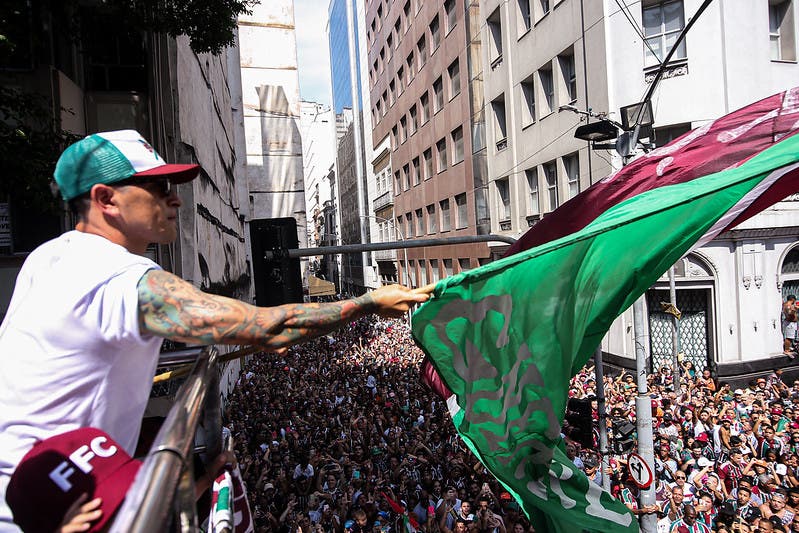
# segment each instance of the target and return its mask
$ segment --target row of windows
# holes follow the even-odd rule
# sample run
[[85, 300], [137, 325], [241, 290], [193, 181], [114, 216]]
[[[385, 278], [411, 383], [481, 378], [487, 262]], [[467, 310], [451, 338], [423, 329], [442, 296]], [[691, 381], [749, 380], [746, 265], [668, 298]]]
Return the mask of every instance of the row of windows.
[[[576, 152], [525, 170], [524, 174], [527, 197], [523, 207], [528, 215], [528, 219], [531, 223], [538, 219], [542, 212], [551, 212], [561, 204], [560, 189], [559, 183], [564, 183], [567, 200], [580, 193], [580, 177], [579, 156]], [[511, 220], [512, 216], [511, 183], [507, 176], [494, 181], [495, 199], [495, 208], [500, 225]], [[511, 229], [509, 226], [500, 229]]]
[[[432, 234], [449, 231], [453, 229], [462, 229], [468, 227], [468, 215], [466, 193], [457, 194], [453, 199], [446, 198], [436, 203], [427, 205], [424, 209], [420, 208], [396, 218], [396, 227], [401, 229], [402, 234], [398, 236], [404, 239], [423, 236], [427, 234]], [[454, 199], [454, 214], [451, 207]]]
[[[453, 166], [463, 161], [464, 157], [464, 150], [463, 127], [459, 126], [446, 137], [442, 138], [432, 146], [424, 150], [421, 157], [417, 156], [397, 170], [395, 172], [395, 190], [397, 194], [419, 184], [423, 181], [432, 178], [435, 174], [443, 172], [451, 165]], [[435, 149], [435, 160], [433, 158]]]
[[[434, 15], [425, 32], [415, 44], [414, 48], [408, 55], [397, 70], [398, 85], [402, 84], [405, 76], [404, 84], [409, 84], [413, 78], [424, 66], [428, 57], [428, 42], [430, 58], [439, 47], [441, 40], [439, 14]], [[382, 74], [394, 55], [394, 51], [399, 47], [403, 37], [410, 27], [410, 17], [406, 15], [411, 9], [410, 0], [408, 0], [402, 12], [395, 22], [393, 31], [386, 37], [386, 43], [381, 48], [373, 62], [369, 71], [370, 86], [374, 86], [378, 78]], [[446, 23], [445, 34], [449, 34], [455, 26], [457, 22], [456, 0], [445, 0], [444, 5], [444, 19]], [[371, 46], [375, 33], [371, 33], [367, 37]], [[416, 0], [419, 2], [416, 9], [417, 13], [421, 6], [421, 0]]]
[[[389, 108], [392, 107], [404, 90], [405, 86], [402, 80], [402, 68], [398, 73], [396, 80], [392, 79], [389, 83], [388, 87], [377, 101], [372, 109], [373, 120], [376, 125], [387, 113]], [[461, 90], [459, 59], [456, 58], [447, 68], [447, 80], [448, 100], [455, 98]], [[443, 77], [439, 76], [433, 83], [431, 87], [433, 95], [433, 115], [441, 110], [445, 102]], [[421, 124], [427, 123], [431, 115], [429, 91], [425, 90], [420, 97], [418, 108], [421, 113]], [[417, 114], [417, 103], [409, 109], [408, 115]], [[412, 121], [415, 117], [408, 116]]]
[[[440, 261], [437, 259], [424, 259], [412, 260], [403, 263], [404, 275], [400, 282], [408, 286], [422, 286], [439, 281], [442, 277], [448, 277], [454, 274], [467, 271], [472, 268], [471, 259], [467, 258], [462, 258], [452, 259], [448, 258]], [[488, 260], [478, 259], [480, 265], [485, 264]], [[457, 267], [457, 271], [453, 270]]]

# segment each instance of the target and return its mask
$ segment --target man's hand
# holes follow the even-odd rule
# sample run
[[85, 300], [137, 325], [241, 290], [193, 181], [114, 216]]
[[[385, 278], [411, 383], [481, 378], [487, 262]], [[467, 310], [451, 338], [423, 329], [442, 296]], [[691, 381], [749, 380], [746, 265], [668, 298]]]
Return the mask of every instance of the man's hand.
[[416, 289], [412, 289], [399, 285], [395, 285], [383, 286], [367, 294], [372, 298], [377, 308], [377, 312], [380, 316], [387, 317], [402, 317], [414, 305], [418, 303], [422, 303], [428, 300], [436, 284], [432, 284]]
[[88, 530], [91, 526], [91, 524], [100, 518], [102, 514], [100, 507], [102, 501], [99, 497], [87, 502], [88, 497], [87, 494], [82, 494], [70, 507], [67, 511], [58, 533], [74, 533]]

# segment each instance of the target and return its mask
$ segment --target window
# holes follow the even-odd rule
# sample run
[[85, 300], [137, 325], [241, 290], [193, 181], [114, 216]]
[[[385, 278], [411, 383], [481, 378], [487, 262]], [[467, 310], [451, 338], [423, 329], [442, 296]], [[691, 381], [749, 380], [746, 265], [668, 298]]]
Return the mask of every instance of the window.
[[417, 44], [418, 70], [420, 71], [424, 65], [426, 61], [426, 42], [424, 34], [418, 41]]
[[[684, 21], [683, 0], [659, 2], [643, 7], [643, 27], [646, 39], [644, 49], [645, 63], [646, 67], [658, 65], [670, 51], [684, 27]], [[671, 59], [683, 59], [687, 58], [684, 39]]]
[[427, 216], [427, 233], [432, 234], [437, 232], [437, 220], [436, 215], [435, 204], [431, 204], [426, 206]]
[[414, 55], [412, 51], [407, 57], [406, 61], [407, 75], [407, 85], [411, 85], [410, 84], [415, 74], [415, 69], [416, 65], [414, 61]]
[[391, 142], [392, 144], [392, 150], [396, 150], [399, 144], [398, 133], [398, 126], [395, 124], [392, 128]]
[[544, 175], [547, 185], [548, 200], [549, 202], [548, 208], [550, 212], [555, 210], [558, 206], [557, 171], [555, 161], [544, 163], [543, 167]]
[[394, 174], [395, 182], [395, 190], [398, 194], [402, 189], [402, 186], [400, 172], [398, 169]]
[[560, 68], [564, 90], [563, 97], [564, 95], [567, 102], [572, 103], [577, 100], [577, 86], [575, 68], [575, 61], [573, 51], [570, 50], [569, 52], [559, 56], [558, 61]]
[[398, 68], [397, 73], [397, 88], [398, 90], [397, 95], [401, 94], [404, 90], [405, 86], [405, 75], [403, 66]]
[[448, 277], [453, 275], [453, 263], [452, 259], [443, 259], [445, 274]]
[[395, 49], [398, 47], [400, 42], [402, 33], [401, 24], [401, 19], [398, 17], [394, 25], [395, 45]]
[[419, 157], [417, 157], [412, 160], [413, 178], [413, 185], [417, 185], [421, 182], [420, 163]]
[[425, 229], [423, 217], [423, 210], [420, 208], [415, 210], [416, 220], [417, 236], [421, 236], [425, 234]]
[[405, 215], [406, 219], [406, 233], [405, 237], [407, 238], [414, 237], [414, 231], [413, 218], [411, 213], [408, 213]]
[[444, 8], [447, 16], [447, 26], [446, 31], [447, 35], [456, 26], [457, 20], [456, 0], [445, 0], [444, 4]]
[[417, 276], [416, 266], [415, 262], [412, 261], [409, 266], [408, 271], [408, 272], [410, 279], [410, 286], [413, 287], [417, 286], [416, 282]]
[[463, 128], [464, 127], [460, 126], [451, 132], [452, 148], [452, 163], [453, 165], [463, 161], [464, 157], [463, 134]]
[[395, 81], [392, 79], [389, 83], [388, 89], [389, 93], [389, 105], [392, 106], [395, 102]]
[[500, 9], [498, 8], [486, 19], [489, 36], [489, 56], [490, 64], [492, 69], [496, 68], [502, 61], [503, 52], [502, 41], [502, 26]]
[[404, 143], [407, 139], [407, 118], [403, 115], [400, 119], [399, 126], [400, 144]]
[[449, 99], [451, 100], [460, 93], [460, 86], [459, 63], [457, 58], [447, 69], [448, 74], [449, 86]]
[[439, 209], [441, 216], [441, 231], [447, 231], [451, 230], [450, 200], [448, 199], [444, 199], [439, 202]]
[[522, 99], [522, 125], [523, 127], [534, 123], [536, 119], [535, 98], [534, 76], [531, 75], [520, 83], [520, 87]]
[[468, 258], [459, 258], [458, 261], [459, 268], [459, 272], [465, 272], [469, 270], [470, 270], [470, 259]]
[[429, 261], [431, 272], [431, 282], [436, 282], [440, 280], [440, 275], [438, 261], [437, 259], [430, 259]]
[[541, 16], [543, 16], [550, 12], [550, 4], [549, 0], [538, 0], [541, 12]]
[[428, 279], [426, 262], [423, 258], [418, 260], [420, 272], [420, 281], [419, 285], [424, 286], [428, 284]]
[[655, 146], [658, 147], [663, 146], [667, 144], [691, 130], [691, 123], [684, 123], [664, 127], [656, 128], [654, 132], [654, 138]]
[[410, 21], [411, 11], [410, 0], [407, 0], [403, 8], [403, 19], [406, 33], [410, 25]]
[[769, 0], [769, 24], [770, 56], [772, 60], [779, 61], [796, 61], [795, 32], [795, 28], [793, 6], [792, 0]]
[[410, 135], [414, 134], [418, 128], [418, 114], [416, 104], [415, 104], [409, 109], [410, 123]]
[[504, 150], [507, 146], [506, 107], [505, 109], [504, 93], [491, 102], [494, 119], [494, 132], [497, 151]]
[[430, 117], [430, 112], [429, 95], [427, 91], [426, 91], [420, 96], [421, 116], [421, 123], [423, 124], [427, 123]]
[[388, 51], [388, 57], [390, 58], [392, 53], [393, 45], [393, 34], [389, 34], [386, 39], [386, 44]]
[[409, 164], [405, 164], [402, 169], [403, 173], [403, 190], [406, 190], [410, 188], [411, 179], [410, 172], [410, 168]]
[[437, 14], [432, 20], [429, 27], [430, 28], [431, 42], [431, 53], [435, 52], [435, 50], [439, 47], [440, 43], [440, 26], [438, 16]]
[[532, 215], [540, 215], [538, 174], [537, 169], [534, 167], [529, 169], [525, 170], [525, 175], [527, 183], [528, 197], [528, 212]]
[[579, 177], [580, 173], [579, 168], [579, 156], [577, 152], [563, 157], [563, 162], [568, 185], [568, 194], [570, 199], [577, 195], [580, 191]]
[[531, 29], [531, 17], [530, 0], [517, 0], [518, 13], [517, 20], [517, 30], [519, 37]]
[[466, 193], [461, 193], [455, 197], [456, 209], [456, 227], [458, 229], [467, 227], [468, 223]]
[[443, 87], [443, 82], [441, 77], [440, 77], [433, 82], [434, 102], [434, 113], [436, 113], [442, 108], [444, 104]]
[[541, 103], [546, 107], [541, 111], [544, 116], [554, 111], [554, 90], [551, 64], [548, 65], [539, 69], [539, 77], [540, 85], [544, 98], [544, 102]]
[[437, 170], [439, 173], [444, 171], [447, 167], [447, 161], [446, 140], [443, 138], [436, 143], [437, 155]]
[[497, 196], [497, 210], [498, 218], [502, 221], [510, 220], [511, 216], [510, 195], [509, 181], [507, 177], [495, 181]]
[[424, 163], [424, 180], [431, 179], [434, 173], [433, 168], [432, 150], [433, 149], [429, 148], [424, 151], [423, 155]]

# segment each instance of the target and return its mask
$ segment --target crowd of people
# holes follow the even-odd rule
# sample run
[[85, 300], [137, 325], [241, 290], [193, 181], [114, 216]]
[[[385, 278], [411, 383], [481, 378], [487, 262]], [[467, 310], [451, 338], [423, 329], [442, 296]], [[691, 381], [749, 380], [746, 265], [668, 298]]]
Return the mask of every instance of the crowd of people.
[[[290, 349], [285, 355], [252, 359], [229, 399], [226, 420], [234, 436], [241, 468], [249, 489], [256, 529], [296, 533], [405, 531], [405, 521], [424, 532], [486, 531], [520, 533], [534, 531], [517, 505], [460, 440], [449, 420], [445, 403], [419, 380], [419, 366], [424, 354], [414, 345], [404, 321], [364, 317], [338, 332]], [[568, 456], [598, 485], [609, 475], [611, 491], [637, 514], [657, 514], [659, 531], [695, 532], [716, 531], [799, 531], [799, 380], [787, 385], [779, 369], [739, 390], [714, 380], [708, 370], [697, 371], [690, 362], [684, 362], [676, 384], [671, 369], [665, 367], [648, 377], [655, 433], [656, 505], [639, 508], [636, 489], [623, 468], [631, 448], [609, 452], [610, 467], [603, 472], [596, 430], [590, 447], [571, 439], [568, 422], [563, 429]], [[615, 423], [635, 421], [635, 377], [625, 372], [605, 378], [609, 434], [613, 442]], [[598, 424], [594, 370], [589, 366], [572, 378], [569, 397], [592, 401], [595, 431]]]
[[434, 395], [419, 379], [419, 366], [423, 355], [411, 339], [409, 328], [403, 320], [363, 318], [331, 335], [292, 348], [284, 355], [256, 358], [250, 362], [229, 399], [226, 422], [234, 438], [242, 474], [247, 484], [256, 530], [311, 533], [402, 531], [403, 519], [421, 531], [463, 532], [478, 527], [483, 531], [524, 533], [534, 531], [508, 493], [487, 473], [457, 435], [449, 419], [445, 402]]
[[[663, 367], [647, 377], [654, 431], [656, 506], [642, 511], [657, 512], [659, 531], [695, 532], [702, 533], [709, 531], [776, 532], [799, 531], [799, 380], [785, 383], [782, 370], [777, 368], [770, 375], [751, 380], [745, 387], [733, 388], [727, 383], [715, 381], [707, 369], [699, 371], [688, 361], [682, 363], [677, 383], [670, 367]], [[608, 431], [612, 438], [620, 422], [635, 421], [635, 398], [638, 390], [633, 375], [622, 371], [618, 376], [604, 378], [608, 415]], [[626, 453], [610, 454], [610, 466], [604, 474], [612, 476], [612, 491], [633, 510], [639, 508], [634, 500], [636, 486], [627, 479], [625, 465]], [[570, 397], [592, 400], [597, 396], [593, 368], [585, 368], [573, 379], [569, 393]], [[601, 484], [600, 459], [589, 455], [585, 471], [597, 482]]]

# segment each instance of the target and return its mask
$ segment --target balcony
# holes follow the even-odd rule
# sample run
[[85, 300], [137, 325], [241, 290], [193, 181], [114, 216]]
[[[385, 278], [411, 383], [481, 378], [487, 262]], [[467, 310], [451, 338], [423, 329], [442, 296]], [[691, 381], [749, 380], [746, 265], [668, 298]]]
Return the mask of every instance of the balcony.
[[376, 197], [373, 201], [373, 208], [375, 212], [376, 212], [386, 207], [393, 205], [393, 191], [390, 190], [383, 193]]
[[527, 224], [528, 222], [528, 227], [532, 227], [533, 226], [541, 219], [541, 215], [528, 215], [526, 218]]

